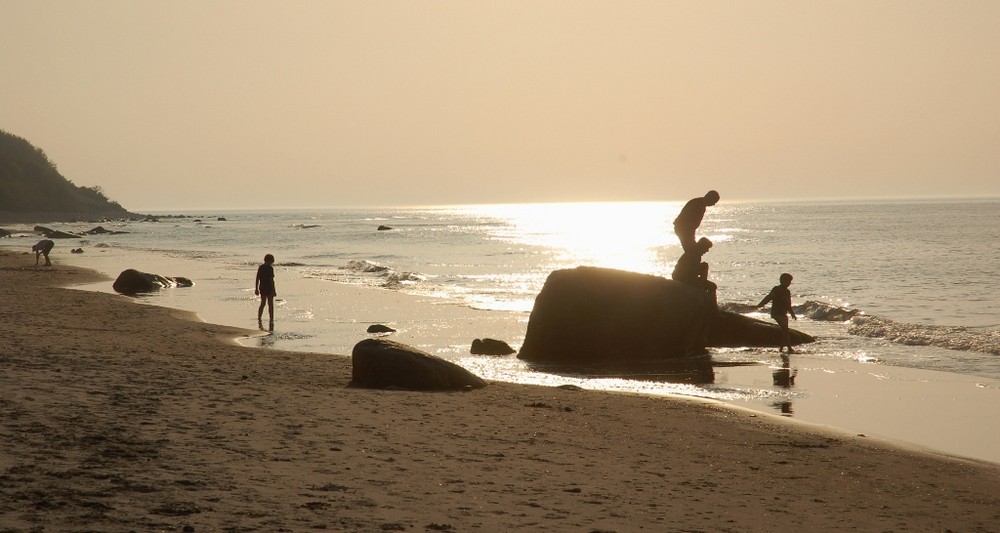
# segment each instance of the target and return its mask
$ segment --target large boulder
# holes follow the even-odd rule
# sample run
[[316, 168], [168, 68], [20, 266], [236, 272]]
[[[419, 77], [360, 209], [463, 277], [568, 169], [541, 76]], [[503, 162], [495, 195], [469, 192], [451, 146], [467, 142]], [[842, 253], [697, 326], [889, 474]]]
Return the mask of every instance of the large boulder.
[[[527, 361], [558, 364], [629, 363], [644, 361], [682, 361], [704, 355], [704, 346], [777, 346], [778, 326], [736, 314], [719, 312], [708, 301], [704, 291], [686, 284], [656, 276], [596, 267], [578, 267], [552, 272], [536, 299], [518, 357]], [[805, 342], [803, 337], [796, 336], [792, 342]]]
[[363, 340], [356, 344], [352, 352], [352, 386], [372, 388], [386, 388], [395, 387], [412, 390], [460, 390], [485, 387], [487, 383], [460, 366], [407, 345], [385, 339], [380, 338]]
[[189, 287], [194, 284], [190, 279], [182, 277], [169, 277], [156, 274], [141, 272], [134, 269], [129, 269], [120, 273], [120, 274], [113, 284], [113, 289], [117, 292], [125, 294], [133, 294], [145, 292], [153, 292], [164, 288], [179, 287]]

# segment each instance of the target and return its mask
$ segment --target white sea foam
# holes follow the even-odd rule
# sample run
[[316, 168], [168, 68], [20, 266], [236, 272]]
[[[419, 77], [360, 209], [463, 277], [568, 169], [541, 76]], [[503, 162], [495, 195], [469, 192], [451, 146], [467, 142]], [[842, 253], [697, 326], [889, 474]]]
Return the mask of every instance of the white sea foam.
[[942, 326], [902, 323], [876, 316], [855, 316], [852, 320], [849, 332], [855, 335], [886, 339], [892, 342], [910, 346], [932, 346], [954, 350], [978, 352], [1000, 355], [1000, 331], [987, 329], [975, 329], [962, 326]]

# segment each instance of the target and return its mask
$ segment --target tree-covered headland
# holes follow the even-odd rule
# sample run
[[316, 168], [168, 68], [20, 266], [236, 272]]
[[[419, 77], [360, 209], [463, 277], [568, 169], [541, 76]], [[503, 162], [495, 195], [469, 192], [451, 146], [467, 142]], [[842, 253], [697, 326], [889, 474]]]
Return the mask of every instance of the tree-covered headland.
[[142, 217], [128, 211], [118, 203], [107, 198], [100, 187], [84, 187], [75, 185], [61, 174], [42, 149], [34, 146], [27, 140], [0, 129], [0, 221], [15, 222], [48, 221], [74, 221], [120, 219]]

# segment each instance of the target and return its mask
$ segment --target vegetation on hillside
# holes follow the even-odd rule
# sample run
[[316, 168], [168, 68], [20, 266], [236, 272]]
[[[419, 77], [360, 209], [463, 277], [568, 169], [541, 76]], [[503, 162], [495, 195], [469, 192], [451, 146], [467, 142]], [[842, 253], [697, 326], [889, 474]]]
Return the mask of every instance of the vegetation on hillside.
[[83, 187], [75, 185], [60, 174], [56, 167], [43, 150], [32, 145], [29, 141], [0, 129], [0, 213], [39, 213], [116, 218], [132, 216], [121, 205], [107, 198], [99, 187]]

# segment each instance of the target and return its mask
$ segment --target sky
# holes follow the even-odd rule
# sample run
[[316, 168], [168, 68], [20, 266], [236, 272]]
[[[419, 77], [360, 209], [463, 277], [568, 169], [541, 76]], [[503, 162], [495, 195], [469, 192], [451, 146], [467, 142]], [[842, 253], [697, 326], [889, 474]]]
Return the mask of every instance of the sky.
[[584, 201], [683, 201], [715, 188], [727, 200], [999, 196], [1000, 187], [1000, 2], [895, 0], [614, 1], [296, 1], [0, 0], [0, 128], [35, 143], [77, 185], [99, 187], [132, 211]]

